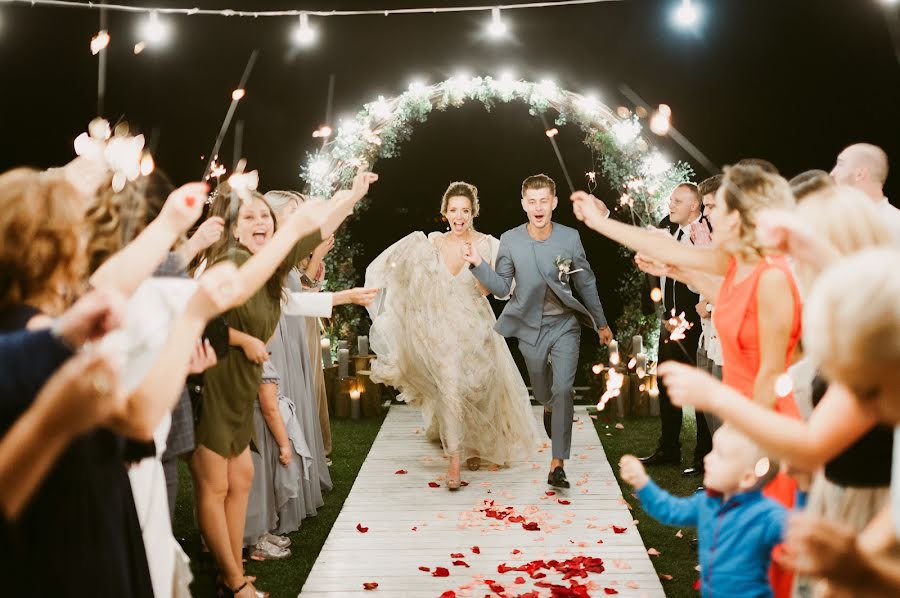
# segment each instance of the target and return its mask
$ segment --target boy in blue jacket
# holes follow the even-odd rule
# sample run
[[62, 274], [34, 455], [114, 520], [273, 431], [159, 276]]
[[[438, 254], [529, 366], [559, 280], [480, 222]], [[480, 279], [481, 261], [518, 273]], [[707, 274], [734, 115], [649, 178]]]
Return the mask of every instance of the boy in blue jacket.
[[705, 472], [703, 481], [707, 490], [688, 497], [675, 497], [658, 487], [648, 476], [641, 462], [632, 455], [623, 455], [620, 465], [622, 479], [634, 487], [645, 511], [664, 524], [676, 526], [697, 527], [701, 573], [701, 595], [707, 598], [717, 596], [756, 598], [773, 597], [768, 577], [772, 548], [782, 542], [787, 512], [782, 505], [762, 495], [761, 489], [774, 468], [760, 448], [747, 438], [726, 424], [714, 433], [712, 451], [704, 458]]

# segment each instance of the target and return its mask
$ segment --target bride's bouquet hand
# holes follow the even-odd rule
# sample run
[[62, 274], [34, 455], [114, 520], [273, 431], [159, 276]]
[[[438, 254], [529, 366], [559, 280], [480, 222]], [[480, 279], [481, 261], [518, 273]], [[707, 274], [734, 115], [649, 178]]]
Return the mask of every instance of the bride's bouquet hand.
[[475, 267], [479, 266], [483, 261], [477, 249], [470, 242], [464, 243], [461, 248], [462, 257], [464, 261]]

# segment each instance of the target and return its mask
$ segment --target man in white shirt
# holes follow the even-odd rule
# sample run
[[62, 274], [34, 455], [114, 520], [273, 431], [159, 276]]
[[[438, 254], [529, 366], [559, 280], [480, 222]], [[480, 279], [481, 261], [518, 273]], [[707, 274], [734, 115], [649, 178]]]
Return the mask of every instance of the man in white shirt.
[[835, 165], [830, 174], [838, 184], [849, 185], [858, 189], [867, 195], [877, 207], [883, 220], [889, 227], [896, 240], [900, 245], [900, 210], [892, 205], [884, 194], [884, 185], [888, 176], [889, 168], [887, 153], [881, 148], [872, 144], [858, 143], [848, 147], [839, 154]]
[[[659, 363], [670, 360], [694, 365], [702, 326], [700, 315], [695, 311], [700, 296], [685, 284], [662, 276], [659, 287], [663, 292], [664, 313], [660, 328]], [[659, 396], [661, 432], [657, 448], [652, 454], [640, 460], [646, 465], [675, 464], [681, 462], [681, 449], [680, 436], [682, 424], [682, 409], [671, 403], [665, 385], [659, 383]], [[672, 191], [669, 203], [669, 233], [681, 243], [693, 244], [693, 227], [706, 225], [702, 222], [701, 199], [697, 186], [692, 183], [681, 183]], [[682, 472], [687, 476], [700, 476], [703, 472], [703, 458], [711, 449], [711, 438], [705, 417], [698, 413], [697, 420], [697, 441], [691, 465]], [[679, 316], [682, 312], [691, 326], [684, 333], [684, 337], [679, 341], [670, 341], [669, 336], [672, 331], [669, 321], [671, 315]]]

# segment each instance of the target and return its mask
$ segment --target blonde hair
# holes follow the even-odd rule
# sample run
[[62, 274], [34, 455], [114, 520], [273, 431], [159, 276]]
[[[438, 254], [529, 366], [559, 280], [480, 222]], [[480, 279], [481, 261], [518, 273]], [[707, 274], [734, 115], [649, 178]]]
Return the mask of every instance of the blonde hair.
[[288, 205], [293, 204], [298, 205], [307, 201], [307, 197], [297, 191], [287, 190], [272, 190], [265, 193], [264, 197], [279, 219]]
[[813, 360], [825, 367], [838, 365], [843, 369], [853, 369], [863, 364], [900, 367], [900, 267], [900, 251], [892, 247], [867, 249], [849, 256], [824, 272], [816, 282], [804, 307], [803, 322], [804, 344]]
[[453, 197], [459, 196], [468, 198], [471, 202], [473, 219], [479, 215], [480, 210], [480, 206], [477, 187], [464, 181], [458, 181], [450, 184], [442, 197], [441, 207], [440, 211], [441, 215], [446, 217], [449, 200]]
[[556, 197], [556, 184], [552, 178], [544, 174], [538, 174], [527, 177], [522, 183], [521, 194], [524, 199], [526, 191], [531, 190], [543, 189], [545, 188], [549, 189], [552, 196]]
[[[827, 241], [842, 255], [846, 256], [871, 247], [892, 245], [893, 239], [889, 230], [880, 217], [876, 208], [866, 195], [853, 187], [832, 185], [810, 194], [797, 206], [795, 213], [800, 220], [808, 224], [817, 236]], [[818, 271], [803, 262], [797, 264], [797, 274], [804, 288], [809, 289]]]
[[44, 173], [28, 168], [16, 168], [0, 175], [0, 236], [3, 240], [0, 250], [0, 309], [20, 304], [29, 304], [51, 315], [61, 313], [82, 290], [85, 272], [81, 246], [82, 214], [79, 208], [81, 204], [77, 190], [66, 181], [62, 172]]
[[734, 252], [745, 257], [763, 256], [766, 252], [757, 238], [757, 216], [762, 209], [773, 208], [788, 209], [794, 207], [795, 201], [787, 181], [779, 175], [767, 172], [758, 166], [750, 164], [740, 164], [724, 168], [724, 177], [721, 188], [723, 199], [728, 212], [737, 211], [740, 216], [739, 238]]

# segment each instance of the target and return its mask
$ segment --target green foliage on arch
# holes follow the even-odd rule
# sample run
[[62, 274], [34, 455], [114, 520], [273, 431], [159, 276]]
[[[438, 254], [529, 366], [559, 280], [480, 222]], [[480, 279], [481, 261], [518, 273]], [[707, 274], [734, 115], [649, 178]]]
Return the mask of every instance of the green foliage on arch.
[[[554, 111], [556, 125], [575, 124], [585, 133], [584, 143], [598, 156], [597, 173], [622, 193], [614, 212], [620, 219], [644, 226], [655, 225], [664, 217], [667, 197], [676, 184], [689, 180], [694, 171], [685, 163], [670, 163], [642, 137], [642, 125], [637, 117], [630, 114], [623, 118], [596, 99], [561, 89], [551, 81], [534, 82], [486, 77], [455, 77], [431, 86], [413, 85], [401, 95], [388, 99], [382, 97], [364, 106], [352, 120], [340, 122], [335, 138], [307, 160], [300, 173], [314, 196], [329, 196], [337, 189], [347, 186], [360, 168], [371, 169], [377, 161], [398, 156], [403, 143], [411, 138], [415, 125], [426, 121], [432, 112], [460, 106], [467, 101], [478, 101], [489, 111], [498, 103], [523, 102], [534, 116]], [[617, 337], [624, 340], [641, 334], [652, 360], [657, 341], [658, 319], [656, 312], [644, 313], [641, 295], [647, 290], [644, 275], [633, 266], [624, 275], [617, 288], [623, 300], [623, 312], [615, 324]], [[352, 260], [361, 253], [359, 246], [348, 237], [339, 238], [327, 259], [329, 286], [335, 290], [358, 285], [361, 277]], [[350, 340], [368, 330], [368, 319], [361, 309], [336, 312], [331, 333], [334, 337]], [[604, 360], [605, 346], [599, 357]]]

